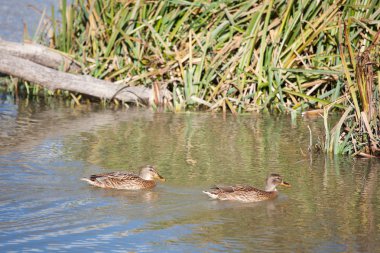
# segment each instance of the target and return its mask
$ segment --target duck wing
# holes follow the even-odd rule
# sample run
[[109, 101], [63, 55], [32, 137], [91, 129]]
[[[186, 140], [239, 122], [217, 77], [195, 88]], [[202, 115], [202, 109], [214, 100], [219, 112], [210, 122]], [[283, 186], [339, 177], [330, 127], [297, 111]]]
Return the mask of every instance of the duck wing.
[[246, 185], [242, 185], [224, 186], [220, 186], [216, 185], [210, 189], [211, 192], [218, 193], [228, 193], [241, 192], [245, 192], [256, 191], [259, 190], [254, 187]]
[[141, 178], [137, 175], [132, 173], [116, 172], [109, 172], [111, 173], [95, 174], [90, 176], [90, 180], [93, 181], [101, 181], [108, 180], [117, 181], [121, 181], [136, 180]]
[[266, 192], [251, 186], [245, 185], [235, 185], [231, 186], [216, 186], [212, 188], [208, 191], [202, 191], [213, 199], [226, 200], [235, 200], [243, 202], [254, 202], [271, 199], [275, 198], [277, 196], [277, 192], [273, 191], [274, 192]]
[[89, 184], [100, 187], [105, 188], [128, 189], [136, 189], [143, 188], [141, 187], [148, 183], [146, 182], [138, 176], [138, 175], [130, 173], [118, 172], [110, 172], [112, 173], [95, 174], [90, 176], [90, 178], [82, 178], [83, 181], [87, 181]]

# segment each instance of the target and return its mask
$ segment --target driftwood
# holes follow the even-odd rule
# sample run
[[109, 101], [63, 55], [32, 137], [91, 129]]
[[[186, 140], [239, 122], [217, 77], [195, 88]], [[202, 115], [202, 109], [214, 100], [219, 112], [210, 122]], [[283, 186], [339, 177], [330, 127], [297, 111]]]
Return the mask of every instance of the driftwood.
[[76, 66], [74, 62], [58, 53], [40, 45], [30, 44], [25, 44], [10, 42], [6, 42], [0, 39], [0, 72], [12, 76], [17, 77], [30, 82], [38, 84], [50, 90], [62, 89], [104, 99], [111, 99], [115, 98], [125, 102], [135, 102], [139, 101], [145, 103], [162, 103], [164, 95], [168, 94], [166, 90], [151, 89], [146, 87], [141, 86], [127, 87], [107, 81], [102, 80], [89, 76], [62, 72], [57, 70], [63, 65], [68, 66]]
[[30, 43], [21, 43], [11, 42], [0, 39], [0, 51], [8, 54], [32, 61], [41, 65], [55, 69], [61, 69], [67, 72], [76, 72], [81, 69], [80, 65], [76, 63], [70, 58], [65, 56], [61, 53], [57, 51], [47, 47], [38, 44]]

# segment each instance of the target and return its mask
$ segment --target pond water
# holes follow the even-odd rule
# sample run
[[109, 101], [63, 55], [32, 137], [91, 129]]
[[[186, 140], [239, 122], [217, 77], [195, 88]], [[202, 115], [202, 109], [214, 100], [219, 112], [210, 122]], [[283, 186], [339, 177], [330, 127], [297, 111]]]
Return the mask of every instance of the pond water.
[[[346, 157], [336, 158], [308, 154], [309, 136], [308, 126], [312, 128], [314, 144], [323, 135], [321, 119], [292, 118], [285, 116], [241, 115], [237, 117], [205, 113], [155, 113], [145, 109], [109, 110], [85, 107], [71, 108], [58, 101], [15, 101], [7, 95], [0, 97], [0, 252], [242, 252], [380, 252], [380, 211], [379, 162], [375, 160], [355, 160]], [[280, 173], [293, 187], [279, 190], [281, 195], [276, 200], [249, 204], [210, 200], [202, 191], [216, 184], [248, 184], [263, 188], [265, 178], [272, 172]], [[115, 171], [134, 171], [143, 164], [154, 164], [167, 180], [152, 190], [135, 192], [99, 189], [78, 180], [90, 174]], [[38, 24], [40, 13], [34, 9], [50, 11], [50, 4], [58, 4], [57, 0], [38, 0], [0, 1], [0, 38], [21, 42], [24, 21], [32, 36]]]
[[0, 38], [5, 40], [12, 41], [21, 42], [23, 39], [23, 35], [24, 25], [28, 32], [31, 37], [33, 37], [41, 19], [42, 13], [51, 16], [51, 7], [54, 6], [56, 12], [56, 16], [60, 15], [58, 12], [60, 0], [15, 0], [11, 1], [5, 0], [0, 0]]
[[[320, 119], [291, 118], [287, 116], [267, 116], [251, 114], [238, 116], [204, 113], [155, 113], [145, 109], [109, 110], [85, 107], [71, 108], [58, 101], [16, 101], [4, 95], [0, 101], [0, 252], [44, 252], [49, 251], [72, 252], [321, 252], [380, 252], [380, 210], [379, 163], [375, 160], [355, 160], [345, 157], [333, 159], [322, 155], [308, 156], [309, 133], [308, 126], [313, 130], [315, 143], [318, 135], [322, 136], [322, 123]], [[105, 190], [88, 185], [79, 179], [90, 174], [116, 171], [133, 171], [143, 164], [154, 164], [167, 180], [152, 190], [134, 192], [118, 190]], [[252, 204], [210, 200], [202, 191], [215, 184], [248, 184], [263, 188], [265, 177], [272, 172], [280, 173], [292, 188], [279, 188], [280, 196], [275, 200]]]

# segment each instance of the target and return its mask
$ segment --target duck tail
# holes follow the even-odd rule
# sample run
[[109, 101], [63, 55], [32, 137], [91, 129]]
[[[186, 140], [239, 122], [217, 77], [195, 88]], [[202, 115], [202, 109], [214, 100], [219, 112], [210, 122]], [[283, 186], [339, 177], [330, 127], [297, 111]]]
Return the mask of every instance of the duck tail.
[[203, 193], [207, 195], [211, 198], [213, 199], [217, 199], [218, 197], [218, 195], [214, 193], [207, 191], [202, 191]]
[[92, 185], [97, 186], [99, 185], [95, 183], [97, 182], [90, 180], [92, 179], [86, 178], [81, 178], [80, 180], [84, 181]]

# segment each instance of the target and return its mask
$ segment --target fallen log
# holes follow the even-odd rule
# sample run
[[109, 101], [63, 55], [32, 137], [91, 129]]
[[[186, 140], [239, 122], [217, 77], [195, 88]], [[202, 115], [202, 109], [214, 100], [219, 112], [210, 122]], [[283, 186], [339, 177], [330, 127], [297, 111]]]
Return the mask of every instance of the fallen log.
[[124, 102], [140, 102], [148, 104], [156, 103], [162, 103], [163, 97], [167, 94], [167, 90], [161, 91], [157, 89], [151, 89], [143, 86], [127, 87], [113, 83], [108, 81], [100, 80], [90, 76], [73, 74], [62, 72], [16, 56], [8, 54], [7, 52], [0, 50], [0, 72], [12, 76], [17, 77], [30, 82], [38, 84], [50, 90], [55, 90], [59, 89], [66, 90], [104, 99], [111, 99], [115, 98]]
[[55, 50], [38, 44], [30, 43], [21, 43], [11, 42], [0, 39], [0, 51], [8, 54], [32, 61], [41, 65], [49, 67], [57, 70], [60, 69], [66, 72], [79, 72], [81, 69], [80, 65], [70, 58], [66, 56], [62, 53]]

